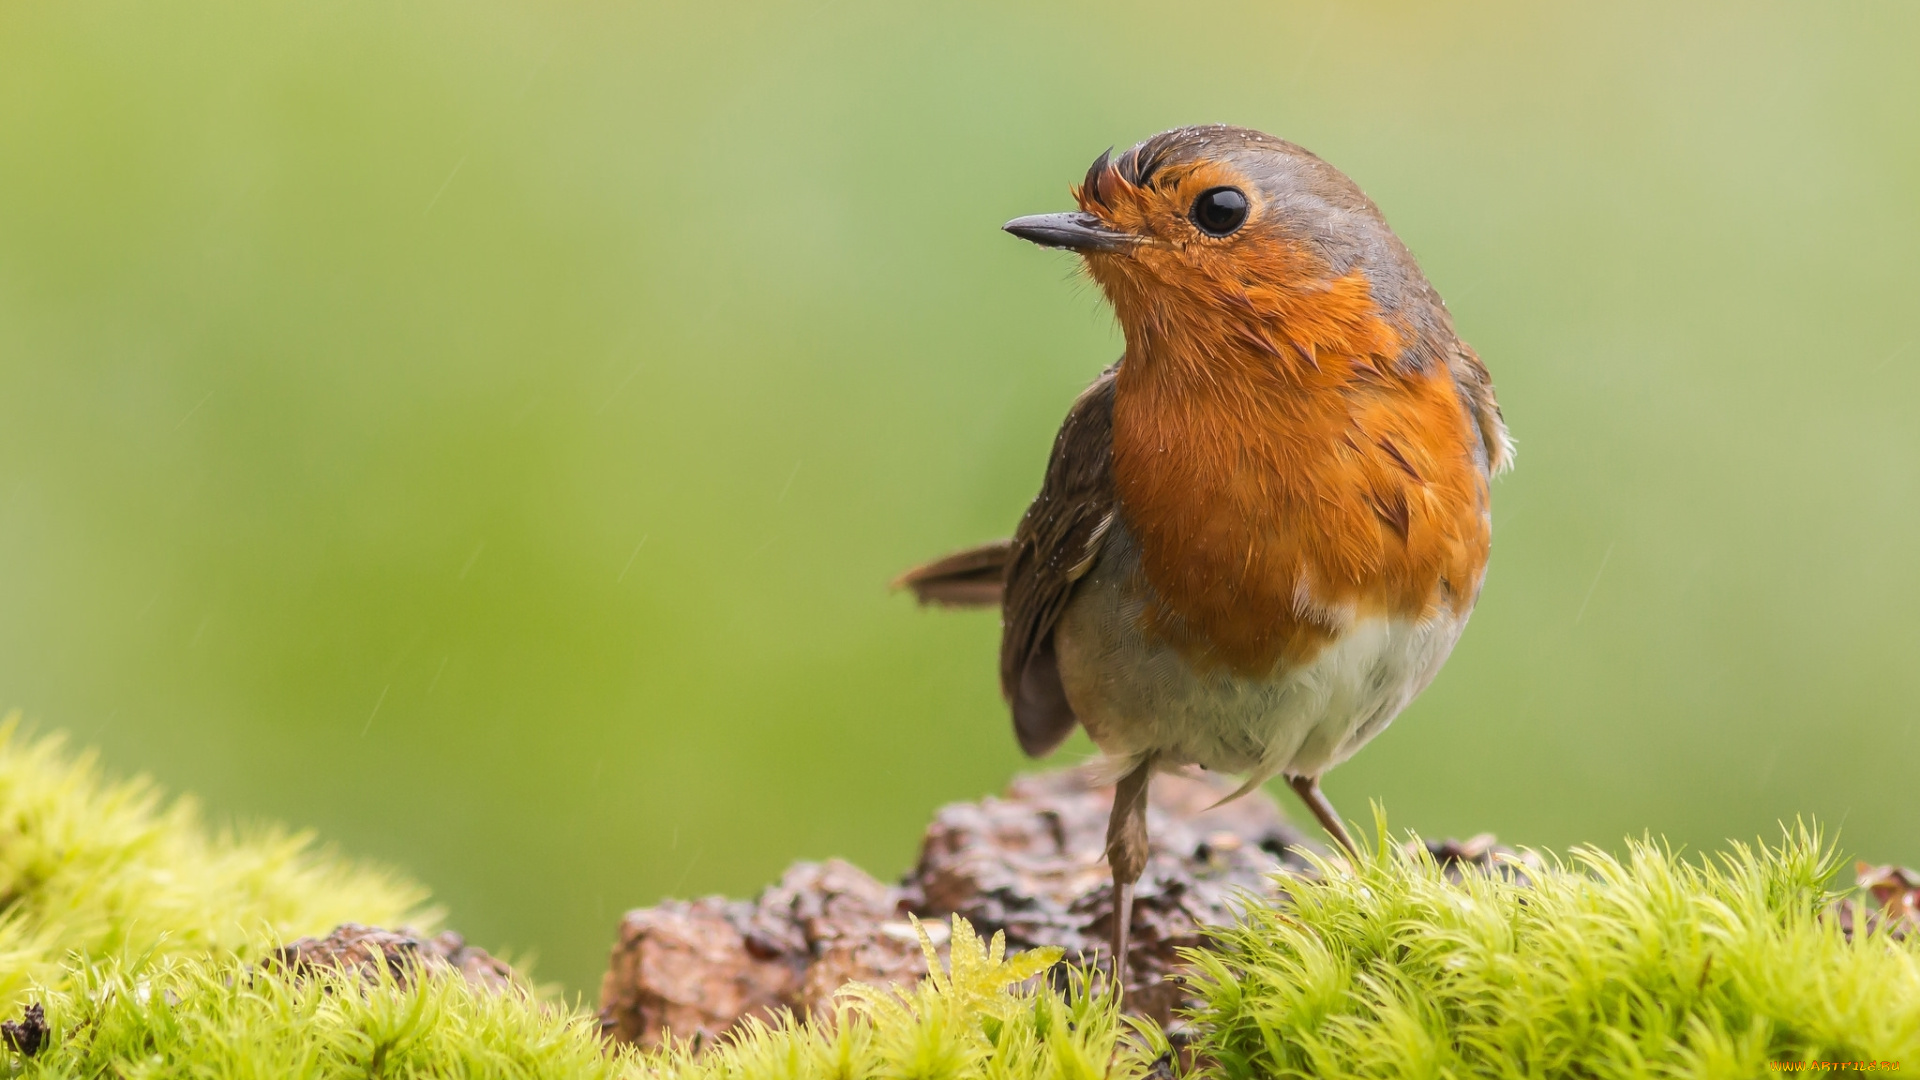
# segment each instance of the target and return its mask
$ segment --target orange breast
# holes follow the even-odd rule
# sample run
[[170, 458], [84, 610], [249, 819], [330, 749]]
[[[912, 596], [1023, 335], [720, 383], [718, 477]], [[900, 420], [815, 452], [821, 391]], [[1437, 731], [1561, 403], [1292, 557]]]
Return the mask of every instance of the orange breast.
[[1445, 367], [1402, 372], [1386, 358], [1400, 355], [1398, 337], [1386, 323], [1370, 315], [1336, 335], [1309, 335], [1304, 343], [1247, 342], [1245, 331], [1146, 335], [1131, 346], [1115, 387], [1113, 472], [1123, 516], [1141, 548], [1143, 570], [1160, 601], [1150, 628], [1199, 667], [1219, 665], [1247, 677], [1270, 673], [1277, 663], [1304, 663], [1355, 618], [1383, 614], [1417, 619], [1444, 605], [1464, 613], [1477, 597], [1490, 545], [1487, 478], [1475, 455], [1475, 435]]

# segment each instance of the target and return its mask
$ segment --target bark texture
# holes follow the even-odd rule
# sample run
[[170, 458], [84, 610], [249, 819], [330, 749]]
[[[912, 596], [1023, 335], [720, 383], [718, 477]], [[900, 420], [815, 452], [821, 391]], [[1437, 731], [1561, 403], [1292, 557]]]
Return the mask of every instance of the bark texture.
[[371, 981], [378, 980], [383, 972], [404, 987], [421, 970], [447, 969], [459, 972], [472, 985], [499, 991], [519, 984], [511, 967], [477, 947], [468, 945], [460, 934], [449, 931], [427, 938], [406, 930], [393, 931], [350, 923], [341, 925], [324, 938], [304, 937], [279, 947], [263, 959], [261, 967], [282, 969], [295, 975], [325, 967], [355, 973]]
[[[925, 963], [908, 915], [918, 916], [942, 945], [949, 915], [964, 915], [984, 936], [1003, 931], [1012, 950], [1057, 944], [1071, 961], [1104, 966], [1113, 904], [1102, 846], [1114, 788], [1096, 783], [1087, 769], [1019, 777], [1004, 795], [942, 807], [925, 833], [919, 860], [899, 885], [884, 885], [846, 862], [800, 863], [755, 900], [672, 901], [626, 914], [602, 989], [602, 1028], [615, 1040], [653, 1047], [668, 1037], [709, 1042], [749, 1016], [819, 1014], [843, 983], [907, 984], [924, 974]], [[1273, 870], [1311, 871], [1300, 853], [1306, 842], [1263, 791], [1215, 807], [1235, 786], [1219, 777], [1164, 775], [1155, 778], [1148, 815], [1151, 851], [1136, 897], [1130, 954], [1129, 1008], [1166, 1025], [1184, 999], [1177, 949], [1204, 944], [1207, 926], [1231, 921], [1241, 895], [1274, 896]]]

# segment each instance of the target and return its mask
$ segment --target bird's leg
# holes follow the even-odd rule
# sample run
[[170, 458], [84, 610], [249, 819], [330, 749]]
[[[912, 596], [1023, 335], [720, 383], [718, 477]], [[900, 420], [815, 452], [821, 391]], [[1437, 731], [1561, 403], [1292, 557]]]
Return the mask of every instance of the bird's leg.
[[1360, 855], [1357, 847], [1330, 801], [1320, 789], [1318, 777], [1310, 776], [1291, 776], [1286, 779], [1291, 787], [1312, 812], [1320, 824], [1346, 851], [1353, 858], [1358, 859]]
[[1148, 856], [1148, 837], [1146, 825], [1147, 792], [1154, 762], [1150, 756], [1145, 758], [1117, 784], [1108, 828], [1106, 852], [1114, 886], [1114, 905], [1111, 941], [1113, 986], [1123, 998], [1125, 994], [1128, 948], [1135, 884], [1143, 872]]

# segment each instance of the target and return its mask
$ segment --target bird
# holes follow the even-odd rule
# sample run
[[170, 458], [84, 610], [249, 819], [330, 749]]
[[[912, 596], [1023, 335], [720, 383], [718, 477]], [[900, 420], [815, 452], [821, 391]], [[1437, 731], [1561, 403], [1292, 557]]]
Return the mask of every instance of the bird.
[[1070, 191], [1078, 210], [1018, 217], [1002, 227], [1017, 238], [1075, 254], [1113, 308], [1125, 349], [1071, 405], [1053, 444], [1040, 489], [1011, 538], [956, 552], [897, 578], [922, 604], [1001, 607], [1000, 684], [1020, 747], [1036, 759], [1056, 750], [1078, 724], [1100, 750], [1116, 791], [1104, 850], [1112, 878], [1111, 977], [1123, 995], [1135, 887], [1148, 859], [1147, 794], [1153, 774], [1192, 766], [1246, 777], [1236, 796], [1281, 776], [1351, 859], [1361, 854], [1319, 781], [1379, 733], [1431, 682], [1454, 647], [1481, 592], [1491, 546], [1490, 485], [1515, 454], [1487, 367], [1457, 333], [1447, 307], [1374, 203], [1340, 170], [1298, 145], [1250, 128], [1205, 124], [1158, 133], [1119, 154], [1102, 153]]

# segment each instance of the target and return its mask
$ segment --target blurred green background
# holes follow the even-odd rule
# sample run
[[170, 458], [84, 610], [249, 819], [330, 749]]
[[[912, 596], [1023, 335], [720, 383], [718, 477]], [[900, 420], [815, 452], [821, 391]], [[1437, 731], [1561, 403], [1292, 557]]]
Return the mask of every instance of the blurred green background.
[[1011, 215], [1055, 209], [1097, 152], [1185, 122], [1236, 121], [1302, 141], [1359, 180], [1419, 256], [1495, 375], [1521, 453], [1496, 492], [1496, 556], [1475, 623], [1436, 686], [1328, 787], [1351, 816], [1382, 799], [1397, 826], [1555, 846], [1653, 831], [1701, 847], [1813, 813], [1872, 858], [1920, 860], [1915, 793], [1920, 511], [1920, 6], [1884, 4], [949, 4], [27, 0], [0, 7], [0, 700], [206, 802], [219, 818], [282, 818], [421, 876], [480, 944], [538, 956], [540, 974], [591, 990], [620, 910], [671, 895], [754, 891], [796, 857], [848, 856], [884, 876], [904, 869], [933, 807], [998, 788], [1021, 764], [996, 694], [994, 615], [921, 613], [884, 583], [914, 561], [1011, 530], [1068, 401], [1120, 348], [1105, 308], [1070, 263], [998, 233]]

